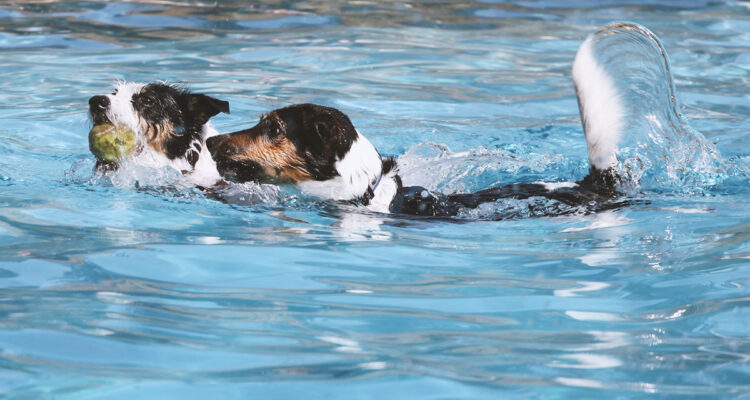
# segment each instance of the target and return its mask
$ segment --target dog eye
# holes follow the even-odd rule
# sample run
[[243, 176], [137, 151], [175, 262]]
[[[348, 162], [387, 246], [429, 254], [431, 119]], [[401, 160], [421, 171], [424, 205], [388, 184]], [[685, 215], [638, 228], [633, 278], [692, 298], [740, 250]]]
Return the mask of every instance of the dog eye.
[[153, 105], [155, 102], [155, 101], [152, 97], [148, 96], [146, 96], [142, 98], [142, 103], [143, 105], [148, 107]]
[[269, 124], [267, 126], [266, 132], [267, 137], [271, 139], [275, 139], [281, 136], [283, 132], [282, 128], [278, 122], [273, 120], [269, 120]]

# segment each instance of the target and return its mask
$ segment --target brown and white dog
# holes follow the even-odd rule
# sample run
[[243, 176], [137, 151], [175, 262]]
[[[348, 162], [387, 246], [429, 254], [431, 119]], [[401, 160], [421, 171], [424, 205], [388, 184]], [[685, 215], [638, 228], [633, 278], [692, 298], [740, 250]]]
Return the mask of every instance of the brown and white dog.
[[420, 186], [404, 187], [401, 181], [395, 159], [382, 157], [370, 141], [356, 130], [347, 116], [337, 109], [313, 104], [299, 104], [275, 110], [262, 116], [258, 124], [252, 128], [208, 138], [206, 144], [223, 178], [235, 182], [272, 182], [296, 184], [302, 191], [329, 200], [344, 201], [363, 206], [372, 211], [424, 216], [450, 217], [458, 215], [462, 209], [476, 208], [480, 204], [504, 198], [523, 199], [540, 196], [555, 200], [571, 206], [562, 211], [558, 208], [549, 211], [555, 215], [576, 212], [591, 212], [619, 206], [617, 202], [611, 202], [616, 193], [609, 174], [592, 166], [590, 175], [582, 181], [563, 183], [524, 183], [483, 190], [478, 192], [446, 195], [432, 192]]
[[214, 162], [206, 149], [205, 142], [206, 138], [218, 134], [209, 122], [210, 118], [222, 112], [229, 113], [229, 103], [203, 94], [195, 94], [179, 86], [162, 83], [152, 83], [146, 84], [122, 82], [115, 85], [114, 91], [110, 94], [93, 96], [89, 100], [89, 113], [94, 124], [109, 123], [130, 128], [136, 134], [137, 140], [136, 154], [133, 160], [137, 164], [157, 167], [170, 166], [184, 174], [193, 185], [210, 186], [221, 180]]
[[[653, 34], [645, 28], [630, 23], [613, 23], [598, 30], [583, 42], [575, 58], [572, 71], [583, 128], [587, 143], [590, 172], [582, 181], [549, 183], [539, 182], [514, 184], [482, 190], [474, 193], [438, 194], [419, 186], [403, 187], [395, 160], [382, 157], [371, 143], [356, 130], [347, 116], [334, 108], [311, 104], [299, 104], [275, 110], [261, 117], [260, 122], [252, 128], [209, 138], [206, 143], [221, 175], [229, 181], [287, 182], [295, 184], [304, 191], [326, 199], [349, 202], [366, 207], [372, 211], [443, 217], [462, 215], [462, 211], [501, 199], [547, 198], [531, 215], [556, 215], [574, 213], [587, 213], [620, 207], [632, 201], [619, 199], [624, 187], [633, 183], [623, 171], [619, 147], [634, 149], [641, 148], [636, 142], [638, 137], [650, 137], [653, 115], [632, 107], [643, 104], [669, 104], [667, 111], [673, 113], [677, 108], [674, 98], [674, 89], [658, 91], [667, 83], [672, 83], [665, 51]], [[632, 59], [629, 52], [633, 43], [648, 51], [648, 57]], [[663, 130], [652, 131], [656, 139], [642, 141], [657, 149]], [[495, 219], [514, 218], [519, 213], [512, 210], [491, 216]], [[651, 68], [651, 74], [639, 75], [645, 59]], [[612, 44], [608, 41], [615, 37], [622, 42]], [[670, 121], [682, 121], [676, 113]], [[643, 87], [655, 88], [647, 92]]]

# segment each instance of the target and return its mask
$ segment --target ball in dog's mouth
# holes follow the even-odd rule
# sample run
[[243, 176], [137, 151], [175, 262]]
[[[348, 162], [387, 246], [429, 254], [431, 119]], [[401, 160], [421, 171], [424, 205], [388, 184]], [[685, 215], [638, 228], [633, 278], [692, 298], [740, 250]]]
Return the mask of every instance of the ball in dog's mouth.
[[136, 147], [136, 135], [132, 130], [124, 126], [116, 126], [110, 123], [103, 123], [94, 125], [89, 133], [89, 146], [90, 150], [98, 160], [109, 163], [116, 163], [134, 154]]

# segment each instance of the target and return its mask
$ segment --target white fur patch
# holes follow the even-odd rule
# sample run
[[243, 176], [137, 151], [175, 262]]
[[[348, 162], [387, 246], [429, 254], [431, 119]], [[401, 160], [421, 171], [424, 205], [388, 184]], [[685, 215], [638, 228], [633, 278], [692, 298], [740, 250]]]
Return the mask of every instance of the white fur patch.
[[[351, 148], [342, 159], [336, 162], [335, 167], [340, 176], [324, 181], [305, 181], [296, 185], [304, 192], [319, 197], [332, 200], [353, 200], [363, 195], [369, 186], [376, 182], [382, 171], [382, 160], [380, 155], [373, 145], [362, 135], [358, 133], [358, 137], [352, 144]], [[380, 185], [386, 184], [383, 177], [376, 191], [380, 192]]]
[[563, 188], [574, 188], [578, 186], [579, 185], [575, 182], [533, 182], [544, 186], [546, 190], [551, 191], [552, 191]]
[[114, 94], [109, 94], [106, 96], [111, 102], [106, 114], [111, 123], [117, 126], [126, 126], [136, 133], [139, 141], [143, 140], [143, 135], [138, 120], [137, 115], [133, 107], [132, 100], [133, 96], [141, 91], [145, 85], [141, 83], [129, 83], [124, 81], [116, 83]]
[[398, 186], [395, 177], [398, 172], [395, 168], [381, 178], [381, 180], [374, 192], [374, 196], [371, 200], [367, 207], [371, 211], [383, 213], [390, 213], [390, 206], [398, 190]]
[[206, 187], [211, 186], [222, 179], [217, 169], [216, 164], [212, 157], [205, 143], [205, 139], [220, 134], [211, 125], [208, 121], [203, 127], [204, 140], [201, 144], [201, 150], [199, 154], [199, 158], [191, 172], [185, 175], [186, 179], [195, 185], [205, 186]]
[[572, 72], [579, 103], [583, 126], [588, 146], [589, 163], [601, 171], [615, 166], [617, 162], [616, 152], [624, 126], [624, 119], [626, 114], [622, 99], [613, 79], [601, 65], [596, 60], [593, 49], [593, 38], [589, 36], [579, 48], [574, 62]]

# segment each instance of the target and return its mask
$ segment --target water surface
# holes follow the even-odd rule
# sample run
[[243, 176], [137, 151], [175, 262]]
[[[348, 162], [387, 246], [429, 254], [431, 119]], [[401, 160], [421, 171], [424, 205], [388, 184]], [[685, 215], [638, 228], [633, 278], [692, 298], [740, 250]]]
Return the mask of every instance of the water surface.
[[[471, 398], [750, 398], [750, 207], [748, 186], [750, 97], [750, 7], [747, 2], [675, 1], [628, 2], [488, 1], [481, 2], [272, 2], [247, 6], [244, 2], [16, 2], [0, 6], [0, 293], [0, 392], [8, 399], [251, 398], [377, 398], [434, 399]], [[214, 126], [225, 132], [253, 125], [262, 112], [292, 103], [315, 102], [342, 109], [383, 154], [398, 156], [405, 181], [445, 192], [471, 191], [502, 183], [581, 179], [587, 172], [586, 150], [569, 69], [578, 46], [590, 32], [612, 20], [634, 20], [657, 33], [669, 53], [682, 112], [717, 149], [727, 170], [678, 185], [652, 185], [634, 194], [643, 202], [619, 210], [591, 215], [497, 221], [411, 221], [332, 207], [285, 188], [248, 184], [234, 189], [234, 204], [217, 203], [196, 190], [159, 185], [170, 177], [150, 171], [113, 181], [92, 174], [93, 158], [88, 151], [87, 98], [108, 91], [116, 80], [181, 82], [196, 90], [231, 102], [232, 114], [215, 117]]]

